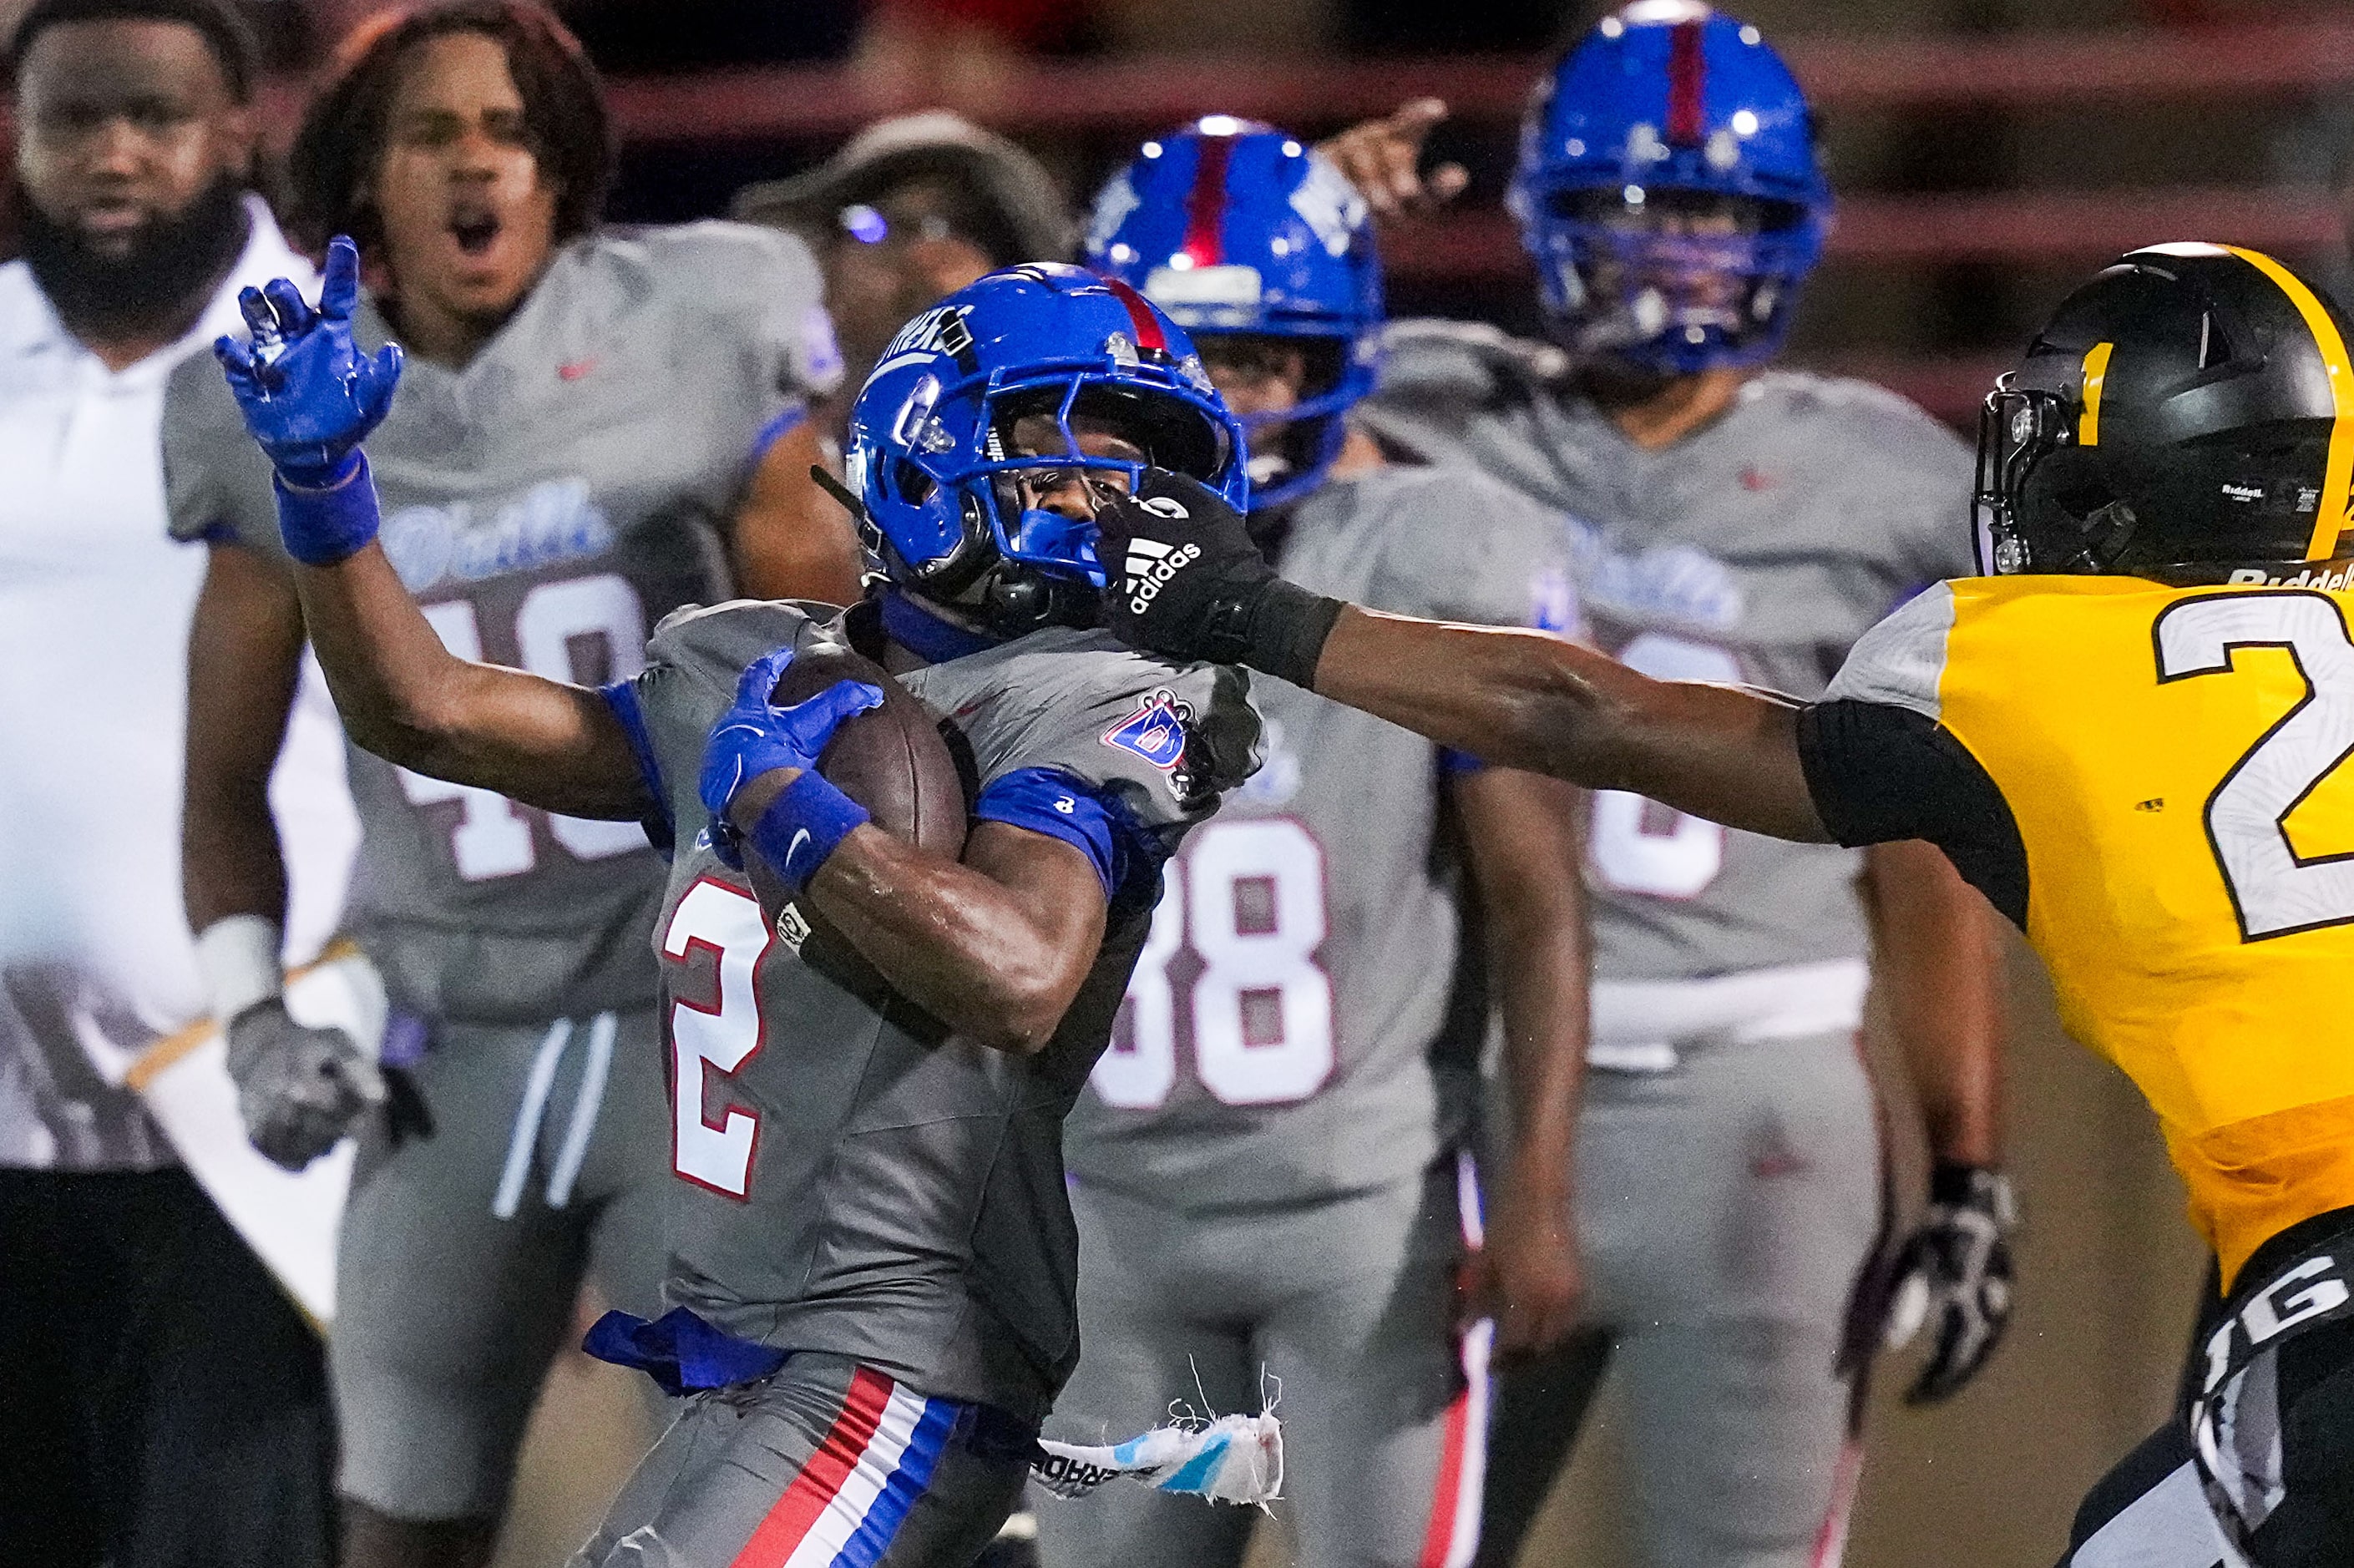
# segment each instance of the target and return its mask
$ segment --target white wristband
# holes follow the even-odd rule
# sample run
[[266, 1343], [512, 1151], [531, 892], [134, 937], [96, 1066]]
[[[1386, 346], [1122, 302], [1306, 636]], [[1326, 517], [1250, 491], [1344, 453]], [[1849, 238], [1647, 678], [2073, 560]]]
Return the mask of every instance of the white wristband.
[[196, 939], [197, 964], [209, 993], [213, 1018], [224, 1025], [251, 1005], [283, 994], [281, 956], [283, 937], [279, 924], [259, 915], [240, 914], [216, 920]]

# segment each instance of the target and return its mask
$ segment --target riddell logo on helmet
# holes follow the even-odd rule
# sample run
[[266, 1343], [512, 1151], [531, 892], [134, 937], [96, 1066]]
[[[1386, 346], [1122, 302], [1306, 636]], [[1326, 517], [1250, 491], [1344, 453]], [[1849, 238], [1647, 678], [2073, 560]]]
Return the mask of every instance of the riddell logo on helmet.
[[[1130, 595], [1129, 608], [1133, 614], [1142, 615], [1161, 590], [1179, 571], [1201, 556], [1200, 545], [1192, 543], [1173, 546], [1156, 540], [1139, 538], [1130, 541], [1125, 567]], [[1140, 503], [1149, 508], [1176, 504], [1153, 497]]]
[[2232, 569], [2226, 580], [2228, 585], [2238, 586], [2258, 585], [2325, 590], [2334, 590], [2354, 588], [2354, 565], [2345, 565], [2327, 570], [2301, 570], [2291, 576], [2274, 575], [2260, 567], [2241, 567]]

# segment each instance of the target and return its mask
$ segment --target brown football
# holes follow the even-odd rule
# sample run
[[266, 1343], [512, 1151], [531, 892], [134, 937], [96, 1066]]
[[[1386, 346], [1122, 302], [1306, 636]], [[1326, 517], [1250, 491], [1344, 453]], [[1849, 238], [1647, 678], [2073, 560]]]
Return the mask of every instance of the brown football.
[[[817, 760], [818, 772], [868, 811], [875, 826], [949, 858], [960, 856], [969, 823], [965, 781], [931, 712], [877, 664], [843, 646], [811, 649], [797, 655], [777, 683], [770, 700], [779, 705], [796, 705], [843, 679], [870, 683], [884, 691], [884, 704], [843, 722]], [[807, 960], [863, 989], [874, 973], [805, 898], [797, 901], [758, 855], [747, 855], [752, 884], [765, 915], [782, 939]]]

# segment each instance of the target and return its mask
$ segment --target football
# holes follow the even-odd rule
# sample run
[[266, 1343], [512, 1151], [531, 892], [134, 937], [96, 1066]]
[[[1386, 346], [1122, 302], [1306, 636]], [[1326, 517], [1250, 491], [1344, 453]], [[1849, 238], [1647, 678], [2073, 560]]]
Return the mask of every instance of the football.
[[[873, 683], [885, 693], [884, 704], [843, 722], [817, 760], [818, 772], [868, 811], [875, 827], [950, 859], [960, 855], [969, 825], [966, 785], [935, 717], [924, 705], [874, 662], [843, 646], [826, 646], [799, 653], [779, 680], [770, 700], [779, 706], [798, 705], [843, 679]], [[747, 865], [764, 915], [780, 939], [811, 963], [862, 989], [873, 980], [873, 972], [806, 899], [797, 899], [758, 855], [747, 855]]]

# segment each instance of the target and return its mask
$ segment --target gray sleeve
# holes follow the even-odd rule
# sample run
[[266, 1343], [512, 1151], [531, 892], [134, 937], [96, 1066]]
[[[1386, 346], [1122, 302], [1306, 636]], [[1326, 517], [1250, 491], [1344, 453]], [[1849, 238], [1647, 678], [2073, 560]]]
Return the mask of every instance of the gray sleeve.
[[1884, 521], [1893, 574], [1903, 593], [1927, 584], [1975, 574], [1969, 513], [1975, 473], [1974, 450], [1946, 427], [1897, 395], [1877, 387], [1870, 389], [1876, 417], [1870, 423], [1874, 470], [1883, 489], [1877, 509]]
[[1515, 339], [1487, 323], [1433, 319], [1393, 321], [1383, 332], [1381, 366], [1373, 393], [1352, 411], [1351, 418], [1386, 446], [1422, 461], [1442, 461], [1458, 456], [1469, 422], [1492, 406], [1523, 394], [1531, 381], [1560, 371], [1559, 351]]
[[1531, 627], [1575, 636], [1584, 630], [1572, 575], [1567, 524], [1563, 517], [1487, 476], [1467, 469], [1425, 470], [1400, 491], [1384, 525], [1383, 554], [1367, 598], [1370, 608], [1426, 618], [1505, 627]]
[[167, 383], [162, 426], [162, 445], [169, 533], [180, 540], [238, 544], [283, 559], [269, 462], [246, 431], [217, 362], [207, 352], [183, 360]]
[[788, 642], [801, 650], [825, 639], [822, 627], [793, 604], [780, 601], [739, 600], [709, 607], [688, 606], [672, 613], [658, 625], [648, 644], [646, 667], [627, 684], [633, 697], [639, 726], [634, 736], [642, 765], [658, 776], [648, 780], [665, 805], [674, 831], [691, 839], [705, 821], [697, 787], [704, 749], [711, 726], [731, 704], [743, 669], [756, 659]]
[[1857, 702], [1907, 709], [1934, 721], [1941, 718], [1940, 685], [1948, 636], [1954, 624], [1955, 607], [1952, 588], [1942, 581], [1927, 588], [1864, 633], [1853, 647], [1826, 692], [1824, 702]]
[[762, 395], [780, 397], [790, 407], [832, 391], [844, 370], [824, 305], [822, 276], [807, 245], [797, 235], [766, 227], [716, 221], [692, 225], [677, 232], [681, 249], [699, 282], [692, 291], [708, 303], [711, 328], [726, 334], [750, 334], [751, 372]]
[[1159, 853], [1172, 852], [1186, 829], [1214, 813], [1223, 794], [1255, 773], [1260, 759], [1260, 722], [1245, 672], [1208, 663], [1174, 666], [1132, 655], [1074, 654], [1068, 678], [1034, 694], [1035, 706], [1019, 736], [981, 758], [982, 791], [1013, 773], [1046, 768], [1074, 778], [1110, 806], [1127, 828], [1154, 842]]

